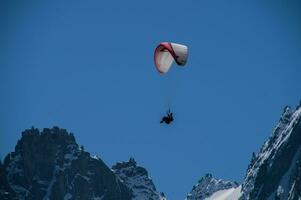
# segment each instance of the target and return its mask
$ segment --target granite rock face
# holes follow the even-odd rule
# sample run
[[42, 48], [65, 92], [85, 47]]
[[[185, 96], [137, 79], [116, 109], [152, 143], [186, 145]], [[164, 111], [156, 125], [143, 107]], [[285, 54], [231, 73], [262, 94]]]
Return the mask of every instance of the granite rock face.
[[0, 167], [0, 199], [65, 199], [85, 199], [124, 200], [131, 199], [132, 195], [131, 191], [120, 180], [109, 167], [107, 167], [101, 159], [92, 156], [77, 144], [73, 135], [65, 130], [57, 127], [50, 129], [45, 129], [41, 132], [34, 128], [26, 130], [22, 133], [22, 137], [18, 142], [15, 148], [15, 151], [7, 155]]
[[129, 161], [125, 162], [120, 162], [113, 166], [112, 168], [115, 174], [119, 177], [121, 181], [131, 189], [133, 194], [133, 200], [166, 200], [165, 196], [163, 193], [159, 193], [156, 189], [156, 188], [151, 178], [150, 178], [146, 169], [140, 166], [139, 167], [134, 159], [135, 158], [130, 158]]
[[[24, 131], [13, 152], [9, 153], [0, 164], [0, 199], [6, 200], [15, 199], [53, 199], [57, 200], [64, 199], [127, 200], [166, 200], [165, 195], [157, 191], [155, 186], [146, 169], [137, 165], [136, 161], [132, 158], [125, 162], [120, 162], [109, 168], [100, 158], [92, 156], [76, 143], [73, 134], [57, 127], [50, 129], [46, 128], [41, 131], [35, 128], [28, 129]], [[218, 179], [209, 174], [202, 177], [187, 196], [186, 200], [301, 200], [301, 104], [295, 109], [286, 106], [282, 115], [272, 134], [263, 145], [258, 153], [253, 153], [244, 181], [240, 185], [235, 182]]]
[[258, 153], [253, 153], [251, 160], [247, 168], [247, 172], [244, 180], [240, 186], [237, 183], [227, 182], [213, 178], [210, 174], [205, 175], [193, 188], [186, 198], [188, 200], [201, 200], [205, 199], [216, 200], [301, 200], [301, 101], [295, 110], [286, 106], [278, 123], [270, 136], [263, 145]]
[[284, 200], [293, 200], [301, 198], [301, 121], [301, 106], [300, 105], [295, 109], [286, 106], [282, 115], [270, 138], [265, 142], [258, 154], [253, 154], [251, 161], [248, 167], [246, 176], [242, 186], [242, 193], [241, 200], [263, 200], [267, 199]]

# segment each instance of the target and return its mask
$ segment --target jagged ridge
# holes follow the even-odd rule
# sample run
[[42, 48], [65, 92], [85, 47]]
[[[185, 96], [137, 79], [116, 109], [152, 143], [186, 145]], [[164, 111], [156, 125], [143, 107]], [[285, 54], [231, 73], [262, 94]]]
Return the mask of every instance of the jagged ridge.
[[164, 193], [161, 193], [157, 192], [154, 184], [152, 180], [148, 175], [148, 173], [146, 169], [140, 166], [137, 166], [137, 164], [133, 157], [127, 162], [120, 162], [113, 166], [112, 167], [113, 170], [116, 175], [132, 190], [133, 194], [133, 200], [150, 200], [148, 199], [157, 200], [166, 200]]
[[65, 199], [97, 199], [118, 200], [131, 199], [131, 192], [100, 159], [91, 157], [89, 153], [84, 151], [83, 147], [77, 145], [73, 134], [69, 134], [66, 130], [55, 127], [51, 129], [45, 129], [41, 132], [37, 129], [33, 128], [27, 130], [22, 133], [22, 137], [18, 142], [15, 148], [15, 151], [7, 155], [1, 168], [1, 172], [5, 178], [0, 178], [1, 184], [0, 199]]
[[[187, 195], [187, 200], [200, 200], [205, 199], [216, 200], [214, 199], [223, 200], [229, 199], [234, 200], [297, 200], [301, 199], [301, 101], [295, 110], [286, 106], [280, 119], [272, 134], [264, 144], [258, 153], [253, 153], [250, 163], [248, 166], [246, 176], [242, 185], [237, 188], [234, 195], [225, 195], [220, 191], [227, 189], [226, 187], [216, 187], [216, 180], [212, 180], [212, 175], [207, 175], [201, 179], [199, 183], [193, 187], [192, 191]], [[227, 190], [233, 193], [233, 190]]]
[[299, 105], [295, 111], [289, 107], [286, 107], [280, 119], [271, 136], [264, 144], [258, 154], [253, 154], [251, 161], [248, 167], [246, 177], [242, 186], [242, 194], [241, 200], [251, 199], [253, 200], [260, 199], [297, 199], [301, 197], [300, 186], [301, 150], [301, 124], [300, 120], [301, 112], [301, 108]]
[[[110, 169], [97, 157], [92, 157], [83, 148], [78, 146], [72, 133], [68, 133], [66, 130], [55, 127], [51, 129], [43, 129], [43, 131], [33, 128], [24, 131], [13, 152], [7, 155], [2, 164], [0, 161], [0, 199], [93, 199], [114, 200], [123, 199], [148, 200], [146, 199], [161, 200], [166, 199], [163, 193], [157, 192], [154, 184], [145, 168], [138, 166], [133, 158], [126, 162], [117, 163]], [[219, 180], [215, 178], [210, 174], [205, 175], [193, 188], [187, 196], [187, 200], [217, 199], [248, 200], [264, 200], [268, 199], [283, 200], [296, 200], [301, 198], [301, 106], [299, 105], [296, 110], [286, 107], [280, 119], [271, 136], [264, 144], [257, 154], [253, 153], [251, 161], [248, 167], [246, 176], [242, 186], [235, 182]], [[233, 192], [235, 188], [235, 195], [221, 196], [220, 191]], [[241, 192], [237, 190], [242, 187]]]
[[199, 180], [197, 184], [193, 186], [192, 191], [187, 195], [186, 199], [189, 200], [201, 200], [206, 199], [206, 198], [211, 196], [214, 193], [218, 191], [232, 188], [236, 188], [240, 185], [236, 182], [226, 181], [219, 179], [214, 178], [210, 173], [207, 174]]

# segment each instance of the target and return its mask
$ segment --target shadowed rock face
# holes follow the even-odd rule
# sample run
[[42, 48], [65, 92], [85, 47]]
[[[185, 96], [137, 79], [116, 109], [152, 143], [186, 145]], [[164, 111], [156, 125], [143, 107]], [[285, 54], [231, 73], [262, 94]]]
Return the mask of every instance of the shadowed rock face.
[[0, 163], [0, 199], [1, 199], [5, 200], [14, 199], [16, 196], [15, 192], [14, 192], [8, 183], [6, 178], [5, 169], [1, 162]]
[[[296, 109], [292, 109], [289, 107], [285, 107], [284, 111], [272, 134], [263, 145], [257, 154], [253, 153], [252, 158], [249, 165], [248, 165], [246, 177], [241, 186], [237, 188], [238, 185], [231, 182], [227, 183], [224, 181], [215, 179], [209, 174], [205, 175], [193, 188], [191, 192], [187, 195], [187, 200], [201, 200], [211, 196], [211, 198], [213, 193], [230, 188], [234, 188], [241, 189], [239, 194], [230, 200], [301, 200], [301, 103]], [[226, 197], [222, 199], [229, 199]]]
[[[97, 157], [93, 157], [76, 143], [74, 136], [63, 129], [56, 127], [42, 131], [32, 128], [24, 131], [13, 152], [7, 155], [2, 164], [0, 160], [0, 199], [62, 199], [66, 200], [71, 199], [133, 200], [166, 200], [164, 194], [157, 192], [154, 184], [145, 168], [137, 165], [136, 161], [132, 158], [128, 161], [118, 163], [110, 169]], [[294, 110], [286, 106], [280, 119], [271, 136], [264, 144], [257, 154], [253, 153], [244, 182], [239, 186], [236, 182], [226, 181], [214, 178], [211, 174], [207, 174], [195, 185], [187, 196], [187, 200], [202, 200], [221, 190], [235, 189], [239, 194], [233, 200], [301, 200], [301, 105]]]
[[0, 199], [85, 199], [124, 200], [131, 199], [131, 192], [100, 159], [91, 157], [89, 153], [84, 151], [84, 149], [79, 147], [74, 138], [73, 134], [69, 134], [66, 130], [55, 127], [51, 129], [45, 129], [41, 132], [37, 129], [32, 128], [23, 132], [21, 140], [19, 140], [15, 148], [15, 151], [7, 155], [3, 164], [0, 165]]
[[137, 164], [133, 157], [128, 160], [130, 161], [124, 162], [120, 162], [113, 166], [112, 168], [114, 172], [126, 186], [127, 185], [129, 189], [130, 187], [133, 194], [133, 200], [166, 200], [166, 199], [163, 193], [161, 193], [157, 192], [154, 184], [150, 177], [149, 178], [148, 173], [146, 169], [140, 166], [137, 166]]
[[264, 144], [258, 154], [254, 154], [247, 170], [247, 174], [243, 184], [242, 185], [242, 193], [241, 200], [263, 200], [267, 199], [284, 200], [292, 200], [301, 198], [301, 184], [300, 180], [301, 170], [301, 108], [299, 105], [296, 110], [286, 107], [280, 119], [271, 136]]

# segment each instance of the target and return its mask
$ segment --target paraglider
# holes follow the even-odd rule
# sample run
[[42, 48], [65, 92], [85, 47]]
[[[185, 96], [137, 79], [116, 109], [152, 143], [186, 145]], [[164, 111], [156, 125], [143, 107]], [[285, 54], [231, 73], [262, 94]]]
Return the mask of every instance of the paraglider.
[[[155, 66], [158, 72], [163, 75], [167, 73], [171, 67], [174, 61], [178, 66], [183, 66], [187, 63], [188, 55], [188, 47], [184, 45], [175, 43], [167, 42], [161, 42], [156, 48], [154, 54], [154, 60]], [[169, 109], [166, 114], [166, 116], [164, 116], [160, 122], [161, 123], [166, 122], [164, 123], [169, 124], [174, 120], [173, 116], [173, 114]]]
[[166, 124], [170, 124], [174, 119], [173, 118], [173, 114], [174, 113], [170, 112], [170, 108], [166, 113], [166, 117], [165, 115], [160, 122], [161, 123], [165, 122]]

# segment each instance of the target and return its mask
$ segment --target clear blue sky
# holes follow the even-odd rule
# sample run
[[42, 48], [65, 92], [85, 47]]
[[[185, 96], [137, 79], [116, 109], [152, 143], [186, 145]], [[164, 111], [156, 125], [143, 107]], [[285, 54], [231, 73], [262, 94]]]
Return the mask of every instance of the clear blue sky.
[[[84, 145], [86, 150], [101, 157], [109, 166], [132, 156], [143, 166], [147, 168], [159, 191], [163, 191], [172, 200], [183, 199], [200, 177], [207, 172], [212, 172], [215, 176], [226, 179], [242, 181], [252, 152], [258, 150], [265, 139], [269, 136], [285, 105], [295, 106], [301, 98], [301, 55], [300, 6], [291, 1], [287, 4], [279, 1], [143, 1], [52, 1], [1, 1], [0, 12], [0, 152], [1, 158], [13, 149], [23, 130], [32, 126], [40, 128], [58, 126], [74, 133], [79, 144]], [[189, 45], [190, 54], [186, 69], [174, 66], [166, 76], [161, 76], [157, 73], [153, 64], [153, 50], [160, 41], [172, 41]], [[175, 114], [175, 122], [170, 126], [165, 126], [158, 123], [161, 117], [169, 106]]]

